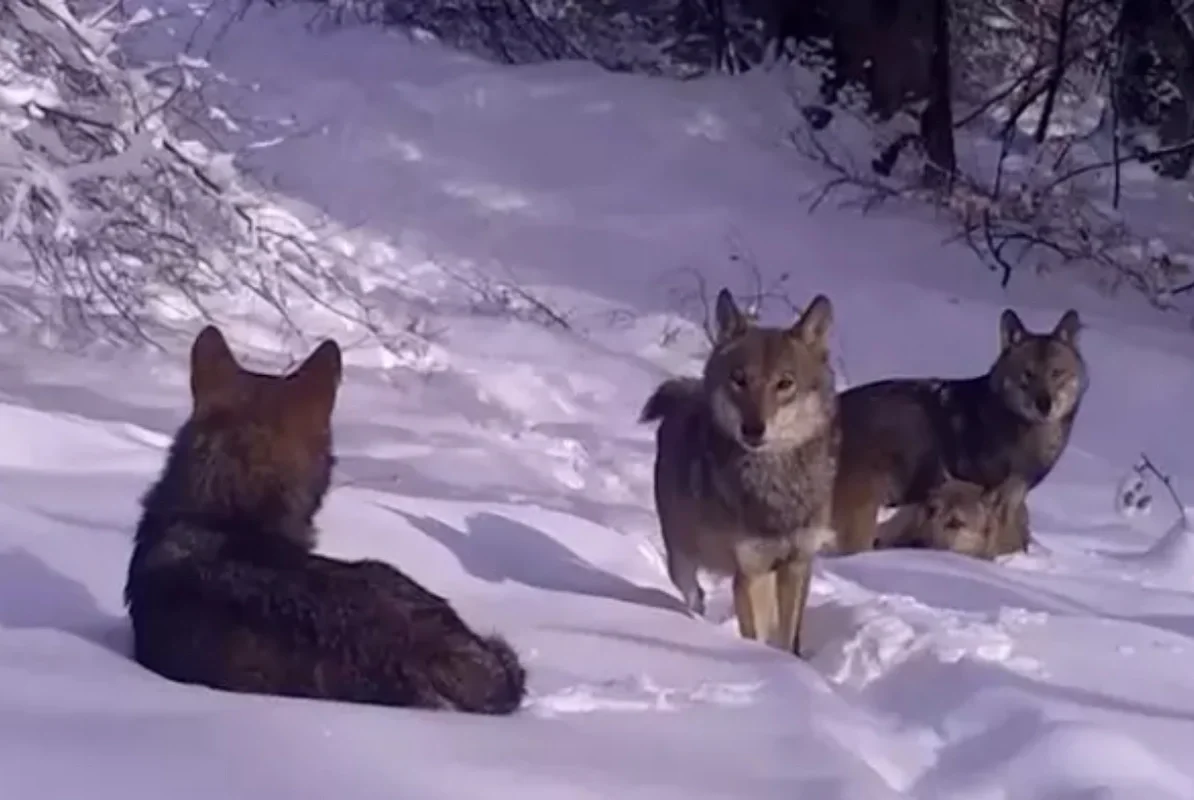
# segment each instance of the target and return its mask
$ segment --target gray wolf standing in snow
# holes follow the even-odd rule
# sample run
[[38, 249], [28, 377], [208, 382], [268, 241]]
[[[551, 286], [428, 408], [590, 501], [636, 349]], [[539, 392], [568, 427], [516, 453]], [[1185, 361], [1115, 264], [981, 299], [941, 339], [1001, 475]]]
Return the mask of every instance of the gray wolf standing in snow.
[[841, 432], [840, 460], [833, 495], [833, 524], [841, 554], [871, 549], [875, 545], [877, 511], [882, 507], [923, 503], [934, 489], [950, 477], [990, 490], [1017, 476], [1031, 490], [1049, 474], [1064, 451], [1088, 384], [1087, 369], [1078, 348], [1079, 318], [1075, 310], [1067, 310], [1050, 333], [1029, 332], [1014, 311], [1006, 309], [1000, 319], [1000, 351], [992, 367], [982, 376], [959, 379], [888, 379], [850, 388], [838, 397]]
[[333, 464], [331, 418], [341, 377], [341, 350], [327, 339], [289, 376], [254, 373], [239, 366], [220, 331], [209, 325], [194, 341], [191, 356], [192, 412], [174, 437], [162, 473], [143, 499], [125, 591], [132, 623], [135, 661], [168, 679], [230, 691], [497, 714], [515, 712], [524, 696], [525, 673], [516, 654], [504, 640], [474, 633], [446, 601], [383, 561], [342, 561], [312, 553], [317, 538], [313, 520], [328, 489]]
[[661, 421], [656, 434], [654, 493], [670, 576], [694, 614], [704, 614], [704, 593], [698, 581], [698, 568], [732, 576], [734, 607], [741, 635], [799, 654], [799, 637], [814, 554], [827, 543], [838, 438], [834, 374], [830, 363], [827, 340], [832, 320], [832, 303], [819, 294], [790, 328], [759, 326], [745, 316], [724, 288], [716, 300], [717, 334], [701, 378], [671, 378], [658, 386], [642, 408], [640, 422]]
[[894, 518], [880, 527], [876, 542], [876, 549], [905, 548], [925, 548], [950, 551], [988, 560], [1000, 555], [1026, 551], [1030, 539], [1028, 511], [1026, 505], [1027, 483], [1014, 473], [1006, 481], [987, 490], [977, 484], [950, 478], [932, 489], [923, 503], [902, 507]]

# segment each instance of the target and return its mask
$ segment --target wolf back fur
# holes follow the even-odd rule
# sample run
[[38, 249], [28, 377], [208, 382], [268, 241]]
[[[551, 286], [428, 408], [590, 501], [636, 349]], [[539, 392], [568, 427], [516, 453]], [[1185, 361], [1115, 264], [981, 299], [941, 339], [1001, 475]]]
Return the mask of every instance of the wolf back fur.
[[314, 518], [329, 487], [333, 463], [331, 417], [341, 376], [341, 354], [336, 342], [327, 339], [291, 375], [273, 376], [248, 371], [239, 366], [218, 329], [208, 326], [196, 337], [191, 356], [192, 412], [174, 438], [161, 475], [144, 496], [124, 593], [133, 627], [135, 661], [170, 680], [230, 691], [506, 715], [518, 709], [525, 693], [525, 673], [514, 650], [502, 638], [478, 636], [459, 617], [449, 603], [388, 564], [376, 560], [342, 561], [315, 554]]

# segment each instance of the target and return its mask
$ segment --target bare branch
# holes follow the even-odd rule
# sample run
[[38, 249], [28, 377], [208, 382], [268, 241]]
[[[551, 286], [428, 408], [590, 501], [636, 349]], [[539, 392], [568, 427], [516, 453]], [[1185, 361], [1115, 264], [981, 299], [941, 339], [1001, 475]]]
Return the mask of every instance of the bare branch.
[[1138, 473], [1149, 473], [1161, 481], [1175, 505], [1183, 521], [1188, 523], [1189, 519], [1185, 506], [1175, 488], [1170, 476], [1161, 472], [1150, 459], [1146, 453], [1142, 453], [1139, 462], [1135, 468]]
[[1114, 157], [1109, 159], [1082, 165], [1062, 174], [1045, 187], [1045, 191], [1049, 191], [1064, 183], [1086, 174], [1111, 168], [1116, 168], [1125, 163], [1136, 163], [1145, 164], [1160, 160], [1172, 155], [1179, 154], [1194, 148], [1194, 137], [1179, 143], [1149, 151], [1144, 151], [1119, 158]]
[[399, 321], [392, 329], [355, 288], [337, 277], [349, 272], [339, 230], [336, 243], [322, 243], [310, 228], [263, 199], [264, 193], [231, 167], [231, 157], [176, 131], [198, 129], [186, 109], [211, 106], [199, 94], [203, 82], [190, 61], [132, 69], [117, 62], [114, 35], [132, 22], [117, 20], [118, 5], [108, 6], [83, 21], [58, 0], [11, 0], [0, 5], [0, 23], [10, 47], [0, 51], [0, 70], [15, 80], [0, 100], [0, 149], [17, 154], [0, 165], [0, 245], [17, 256], [16, 268], [27, 280], [20, 307], [6, 294], [0, 308], [16, 324], [53, 328], [55, 337], [83, 347], [103, 337], [161, 347], [156, 337], [198, 319], [211, 320], [228, 300], [254, 299], [268, 307], [285, 336], [302, 339], [305, 326], [293, 318], [296, 303], [365, 332], [376, 345], [402, 355], [427, 344]]
[[1048, 81], [1042, 111], [1035, 134], [1035, 141], [1039, 144], [1044, 142], [1062, 81], [1065, 76], [1067, 56], [1066, 50], [1070, 31], [1070, 14], [1073, 0], [1061, 0], [1061, 7], [1057, 24], [1057, 40], [1053, 70]]

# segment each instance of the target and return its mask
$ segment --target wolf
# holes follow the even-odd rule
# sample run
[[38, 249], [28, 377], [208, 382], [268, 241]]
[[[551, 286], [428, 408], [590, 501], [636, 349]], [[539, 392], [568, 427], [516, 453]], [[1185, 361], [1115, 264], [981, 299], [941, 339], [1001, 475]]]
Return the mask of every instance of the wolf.
[[872, 549], [875, 543], [877, 511], [883, 507], [925, 503], [929, 493], [951, 476], [989, 490], [1016, 476], [1031, 490], [1047, 477], [1066, 448], [1089, 381], [1078, 339], [1081, 322], [1075, 309], [1066, 310], [1051, 332], [1029, 332], [1013, 309], [1005, 309], [1000, 318], [1000, 350], [991, 368], [981, 376], [955, 379], [927, 378], [887, 379], [850, 388], [838, 396], [841, 433], [840, 457], [833, 493], [833, 526], [837, 536], [837, 555]]
[[241, 368], [218, 329], [209, 325], [195, 339], [191, 352], [192, 412], [174, 436], [161, 474], [142, 498], [142, 515], [136, 530], [124, 593], [132, 625], [135, 661], [164, 678], [228, 691], [491, 714], [512, 714], [525, 696], [525, 671], [515, 651], [501, 637], [474, 634], [447, 601], [388, 564], [377, 560], [341, 561], [316, 554], [314, 518], [329, 487], [333, 466], [331, 418], [342, 373], [341, 351], [335, 340], [326, 340], [290, 375], [268, 375]]
[[997, 556], [1027, 551], [1030, 538], [1029, 517], [1026, 502], [1028, 487], [1024, 480], [1013, 474], [1003, 483], [988, 489], [971, 482], [948, 478], [930, 491], [923, 503], [902, 508], [893, 519], [881, 527], [875, 549], [910, 548], [926, 548], [950, 551], [991, 561]]
[[717, 294], [715, 341], [700, 378], [676, 377], [659, 384], [642, 407], [640, 423], [657, 422], [654, 495], [670, 576], [693, 614], [705, 614], [704, 592], [698, 581], [698, 569], [732, 576], [734, 605], [740, 635], [799, 654], [799, 640], [813, 557], [827, 542], [838, 440], [835, 385], [827, 341], [832, 321], [832, 305], [825, 295], [817, 295], [796, 322], [788, 328], [759, 326], [739, 309], [726, 288]]

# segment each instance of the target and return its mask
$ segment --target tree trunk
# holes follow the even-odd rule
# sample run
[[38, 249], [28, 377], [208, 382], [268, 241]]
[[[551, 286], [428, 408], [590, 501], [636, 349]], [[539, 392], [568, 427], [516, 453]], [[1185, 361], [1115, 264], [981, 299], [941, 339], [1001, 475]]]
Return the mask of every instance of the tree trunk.
[[930, 62], [930, 97], [920, 120], [921, 136], [928, 162], [925, 167], [924, 183], [932, 188], [951, 185], [957, 168], [953, 132], [949, 21], [950, 13], [950, 0], [933, 0], [933, 41]]
[[[1121, 32], [1123, 44], [1118, 55], [1121, 64], [1115, 86], [1121, 123], [1128, 128], [1144, 126], [1156, 134], [1162, 149], [1179, 145], [1194, 138], [1194, 37], [1174, 0], [1122, 0]], [[1189, 174], [1194, 158], [1194, 148], [1175, 147], [1174, 152], [1156, 160], [1155, 167], [1162, 176], [1179, 179]], [[1150, 147], [1142, 142], [1132, 143], [1128, 144], [1136, 156], [1149, 152]]]
[[1056, 98], [1065, 74], [1067, 61], [1066, 54], [1070, 24], [1070, 15], [1072, 0], [1062, 0], [1058, 23], [1056, 51], [1053, 69], [1050, 75], [1042, 110], [1034, 137], [1037, 144], [1042, 144], [1047, 136], [1047, 129], [1055, 107]]

